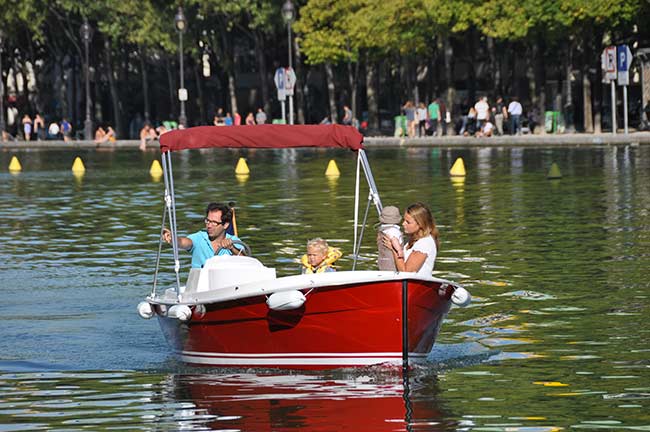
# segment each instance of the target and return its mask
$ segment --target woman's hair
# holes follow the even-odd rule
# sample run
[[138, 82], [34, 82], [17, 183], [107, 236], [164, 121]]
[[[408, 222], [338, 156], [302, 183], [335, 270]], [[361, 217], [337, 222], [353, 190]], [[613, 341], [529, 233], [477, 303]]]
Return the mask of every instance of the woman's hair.
[[436, 226], [436, 224], [431, 212], [427, 206], [420, 202], [416, 202], [407, 207], [405, 213], [410, 215], [418, 225], [419, 229], [409, 238], [407, 246], [410, 249], [416, 241], [430, 235], [434, 240], [438, 249], [439, 245], [439, 232]]

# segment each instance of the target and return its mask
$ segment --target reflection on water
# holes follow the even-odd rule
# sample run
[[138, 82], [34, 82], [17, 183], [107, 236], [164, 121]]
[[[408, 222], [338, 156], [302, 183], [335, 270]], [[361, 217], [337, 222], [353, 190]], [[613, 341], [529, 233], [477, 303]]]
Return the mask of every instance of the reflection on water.
[[[419, 199], [431, 204], [440, 228], [442, 242], [434, 274], [465, 284], [475, 299], [468, 309], [452, 308], [426, 366], [414, 372], [407, 389], [394, 370], [374, 370], [345, 375], [274, 374], [269, 372], [185, 370], [167, 356], [169, 351], [155, 322], [138, 319], [134, 306], [150, 291], [162, 215], [162, 185], [148, 174], [156, 152], [80, 152], [87, 170], [79, 180], [70, 173], [74, 152], [19, 152], [22, 173], [0, 172], [0, 277], [3, 295], [0, 340], [0, 430], [50, 429], [77, 430], [125, 429], [158, 430], [200, 429], [231, 430], [331, 429], [384, 430], [500, 430], [525, 431], [563, 429], [650, 430], [650, 338], [648, 280], [650, 232], [650, 146], [594, 148], [514, 149], [370, 149], [369, 158], [384, 205], [404, 206]], [[214, 200], [237, 201], [239, 234], [251, 246], [256, 257], [282, 275], [295, 274], [307, 239], [320, 235], [345, 252], [340, 268], [352, 267], [351, 232], [355, 162], [350, 153], [334, 151], [294, 151], [287, 155], [261, 150], [253, 152], [187, 152], [174, 155], [180, 233], [192, 232], [201, 226], [205, 203]], [[358, 268], [374, 268], [376, 257], [374, 235], [365, 236]], [[464, 159], [468, 175], [461, 185], [449, 181], [448, 170], [458, 156]], [[252, 173], [244, 182], [233, 173], [239, 157], [245, 157]], [[342, 175], [334, 182], [323, 176], [329, 159], [335, 159]], [[545, 177], [552, 162], [558, 163], [564, 178], [550, 183]], [[159, 275], [162, 286], [175, 282], [170, 270]], [[7, 167], [12, 154], [1, 153], [0, 166]], [[171, 255], [167, 248], [162, 259], [171, 268]], [[189, 266], [189, 255], [183, 255], [184, 272]]]
[[353, 431], [436, 430], [452, 429], [456, 422], [447, 420], [450, 416], [440, 402], [436, 377], [425, 377], [421, 380], [405, 380], [393, 371], [368, 371], [362, 372], [329, 374], [324, 376], [303, 374], [243, 373], [148, 374], [132, 372], [71, 373], [29, 373], [0, 375], [0, 421], [6, 420], [16, 430], [58, 429], [79, 430], [88, 428], [162, 430], [239, 430], [262, 431], [298, 430], [327, 431], [332, 429]]

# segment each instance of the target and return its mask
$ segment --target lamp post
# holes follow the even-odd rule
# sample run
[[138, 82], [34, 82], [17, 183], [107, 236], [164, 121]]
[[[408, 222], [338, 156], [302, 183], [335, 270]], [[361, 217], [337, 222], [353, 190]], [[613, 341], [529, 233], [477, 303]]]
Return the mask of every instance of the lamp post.
[[80, 34], [84, 43], [85, 53], [85, 82], [86, 104], [86, 114], [84, 124], [84, 140], [92, 140], [92, 129], [93, 129], [91, 117], [91, 100], [90, 93], [89, 70], [89, 44], [92, 38], [92, 29], [85, 17], [84, 21], [80, 28]]
[[0, 141], [2, 141], [4, 137], [5, 126], [6, 127], [5, 123], [4, 100], [4, 79], [2, 76], [2, 59], [4, 39], [4, 34], [1, 28], [0, 30]]
[[179, 124], [183, 127], [187, 126], [187, 122], [185, 110], [185, 102], [187, 99], [187, 91], [184, 86], [183, 48], [183, 33], [186, 31], [187, 23], [186, 19], [183, 13], [182, 7], [178, 6], [178, 11], [174, 19], [176, 29], [179, 35], [179, 54], [180, 76], [180, 87], [178, 91], [178, 96], [180, 103], [180, 109]]
[[[295, 17], [295, 10], [293, 4], [291, 0], [286, 0], [282, 7], [282, 15], [287, 24], [288, 36], [288, 63], [290, 74], [292, 70], [292, 34], [291, 25]], [[293, 95], [292, 89], [289, 93], [289, 124], [294, 124]]]

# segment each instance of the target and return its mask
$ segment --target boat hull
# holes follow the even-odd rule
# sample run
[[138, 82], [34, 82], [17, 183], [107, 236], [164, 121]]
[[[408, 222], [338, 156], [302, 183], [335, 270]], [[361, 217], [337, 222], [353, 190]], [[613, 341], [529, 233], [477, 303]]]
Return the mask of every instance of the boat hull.
[[184, 362], [196, 365], [306, 369], [321, 369], [363, 366], [385, 363], [403, 364], [423, 360], [432, 348], [442, 322], [451, 305], [450, 299], [453, 287], [441, 281], [406, 279], [319, 287], [310, 292], [304, 291], [308, 300], [298, 309], [283, 311], [272, 310], [267, 306], [265, 294], [227, 301], [192, 305], [192, 317], [188, 322], [165, 316], [165, 305], [153, 305], [168, 343]]

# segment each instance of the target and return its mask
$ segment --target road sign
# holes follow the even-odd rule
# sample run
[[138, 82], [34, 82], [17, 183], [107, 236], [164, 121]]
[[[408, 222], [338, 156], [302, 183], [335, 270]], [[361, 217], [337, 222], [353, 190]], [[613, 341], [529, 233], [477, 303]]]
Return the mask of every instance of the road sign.
[[296, 75], [293, 69], [294, 68], [286, 68], [285, 73], [285, 86], [286, 94], [292, 97], [294, 93], [294, 89], [296, 81]]
[[624, 86], [629, 85], [629, 74], [630, 64], [632, 61], [632, 53], [627, 45], [619, 45], [617, 48], [617, 77], [618, 85]]
[[286, 87], [286, 72], [285, 68], [277, 68], [274, 77], [274, 82], [275, 82], [278, 94], [278, 100], [282, 101], [286, 100], [286, 94], [287, 96]]
[[604, 49], [601, 55], [601, 65], [603, 72], [603, 77], [606, 82], [609, 82], [617, 78], [617, 51], [615, 46], [609, 46]]

